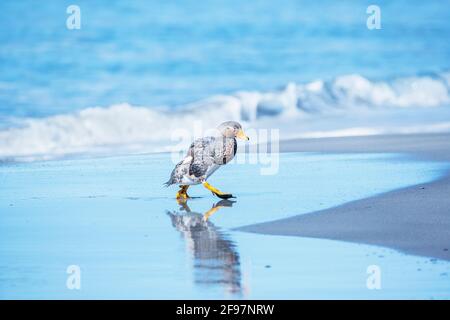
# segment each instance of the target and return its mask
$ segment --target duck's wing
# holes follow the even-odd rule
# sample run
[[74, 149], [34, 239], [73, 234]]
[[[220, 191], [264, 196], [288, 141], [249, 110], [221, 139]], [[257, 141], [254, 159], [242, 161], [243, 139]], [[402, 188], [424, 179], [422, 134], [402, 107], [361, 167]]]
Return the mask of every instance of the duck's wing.
[[206, 137], [195, 140], [190, 146], [184, 159], [177, 164], [173, 170], [168, 181], [163, 185], [168, 186], [175, 184], [179, 184], [183, 182], [183, 177], [190, 176], [200, 177], [205, 176], [209, 169], [214, 165], [215, 143], [215, 137]]
[[215, 165], [215, 151], [216, 137], [205, 137], [196, 140], [192, 143], [188, 151], [188, 157], [192, 157], [192, 162], [189, 168], [189, 174], [196, 177], [200, 177], [205, 176], [208, 171], [211, 167]]

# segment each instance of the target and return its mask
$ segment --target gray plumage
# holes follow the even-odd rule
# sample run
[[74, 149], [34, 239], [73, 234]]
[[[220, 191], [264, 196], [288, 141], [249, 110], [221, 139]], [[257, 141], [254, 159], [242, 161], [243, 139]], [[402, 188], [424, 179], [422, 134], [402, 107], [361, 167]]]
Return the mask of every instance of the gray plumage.
[[177, 164], [172, 172], [169, 180], [164, 184], [167, 186], [174, 184], [187, 185], [199, 184], [204, 181], [221, 166], [231, 161], [235, 156], [237, 149], [237, 143], [234, 138], [218, 137], [206, 137], [195, 140], [190, 146], [185, 158]]
[[174, 184], [183, 185], [193, 185], [202, 183], [210, 176], [221, 166], [231, 161], [235, 156], [237, 149], [237, 143], [235, 137], [237, 132], [242, 129], [241, 125], [236, 122], [229, 121], [222, 124], [218, 127], [220, 135], [216, 137], [206, 137], [195, 140], [190, 146], [184, 159], [177, 164], [173, 170], [169, 179], [164, 185], [169, 186]]

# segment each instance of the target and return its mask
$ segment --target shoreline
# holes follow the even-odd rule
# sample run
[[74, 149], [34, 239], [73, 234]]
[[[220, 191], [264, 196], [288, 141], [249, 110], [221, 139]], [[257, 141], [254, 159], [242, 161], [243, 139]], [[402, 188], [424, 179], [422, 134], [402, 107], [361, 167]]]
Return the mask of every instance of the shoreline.
[[324, 138], [312, 138], [285, 140], [280, 142], [280, 152], [311, 152], [334, 153], [405, 153], [413, 155], [415, 158], [433, 161], [450, 161], [450, 132], [447, 133], [400, 134], [342, 137]]
[[[450, 169], [440, 179], [424, 184], [420, 184], [380, 194], [376, 196], [349, 202], [339, 206], [283, 219], [240, 227], [234, 230], [247, 232], [272, 235], [305, 237], [327, 239], [373, 245], [394, 249], [409, 254], [447, 260], [450, 260]], [[340, 153], [352, 152], [365, 153], [406, 153], [416, 158], [431, 161], [450, 161], [450, 132], [441, 134], [422, 134], [310, 139], [299, 139], [282, 142], [280, 148], [281, 152], [307, 152]]]

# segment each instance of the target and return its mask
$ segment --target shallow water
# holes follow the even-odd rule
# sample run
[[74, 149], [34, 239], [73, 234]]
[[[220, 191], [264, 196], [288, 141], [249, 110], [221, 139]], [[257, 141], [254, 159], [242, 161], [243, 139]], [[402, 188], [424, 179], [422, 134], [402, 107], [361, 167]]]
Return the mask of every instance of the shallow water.
[[[240, 298], [449, 298], [448, 275], [450, 271], [450, 262], [406, 255], [389, 249], [326, 240], [249, 234], [233, 231], [234, 227], [306, 213], [410, 185], [427, 182], [439, 177], [448, 166], [444, 163], [412, 161], [400, 155], [374, 154], [327, 155], [308, 153], [280, 154], [279, 171], [276, 175], [260, 175], [261, 165], [233, 164], [219, 170], [210, 180], [211, 184], [235, 194], [234, 202], [220, 201], [198, 185], [188, 190], [195, 198], [180, 206], [173, 198], [176, 188], [162, 188], [172, 165], [168, 154], [150, 155], [11, 164], [0, 167], [0, 298], [191, 298], [195, 299]], [[382, 271], [381, 290], [368, 290], [366, 286], [367, 275], [366, 270], [369, 265], [378, 265]], [[68, 265], [78, 265], [81, 269], [81, 290], [69, 290], [66, 286]], [[202, 220], [207, 211], [212, 213], [207, 221]], [[216, 213], [209, 210], [218, 205]]]

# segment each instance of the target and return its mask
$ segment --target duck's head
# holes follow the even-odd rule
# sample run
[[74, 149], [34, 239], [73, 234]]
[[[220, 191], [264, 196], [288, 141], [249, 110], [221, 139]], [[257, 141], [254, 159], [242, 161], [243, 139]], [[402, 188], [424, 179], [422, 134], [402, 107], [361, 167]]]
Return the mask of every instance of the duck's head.
[[247, 141], [250, 139], [249, 138], [244, 132], [240, 123], [233, 121], [228, 121], [219, 125], [217, 129], [224, 137], [231, 138], [236, 138], [236, 137]]

